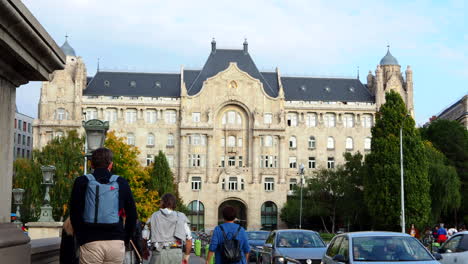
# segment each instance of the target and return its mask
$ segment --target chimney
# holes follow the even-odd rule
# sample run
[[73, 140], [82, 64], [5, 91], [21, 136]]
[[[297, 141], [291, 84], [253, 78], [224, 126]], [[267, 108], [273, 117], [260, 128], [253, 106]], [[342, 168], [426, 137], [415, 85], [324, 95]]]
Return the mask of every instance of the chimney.
[[212, 53], [215, 53], [216, 51], [216, 43], [215, 38], [213, 38], [211, 43], [211, 47]]
[[247, 54], [248, 52], [248, 43], [246, 38], [243, 44], [243, 48], [244, 54]]

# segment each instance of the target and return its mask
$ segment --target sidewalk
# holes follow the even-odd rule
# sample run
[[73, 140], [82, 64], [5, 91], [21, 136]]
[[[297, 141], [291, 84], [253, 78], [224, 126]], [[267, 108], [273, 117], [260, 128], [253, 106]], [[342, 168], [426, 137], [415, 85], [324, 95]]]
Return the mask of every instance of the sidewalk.
[[196, 255], [192, 253], [190, 258], [189, 260], [189, 264], [203, 264], [205, 263], [205, 259], [197, 256]]

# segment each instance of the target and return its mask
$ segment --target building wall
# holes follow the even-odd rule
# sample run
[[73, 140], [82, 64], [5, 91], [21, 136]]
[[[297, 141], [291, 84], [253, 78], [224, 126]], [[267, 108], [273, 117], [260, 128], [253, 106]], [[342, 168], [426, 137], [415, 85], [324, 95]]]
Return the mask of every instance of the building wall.
[[21, 158], [25, 158], [29, 159], [32, 158], [33, 142], [33, 123], [34, 119], [33, 118], [17, 112], [15, 113], [14, 128], [14, 133], [13, 140], [14, 144], [13, 149], [14, 160]]
[[464, 127], [468, 129], [468, 95], [466, 95], [456, 103], [451, 106], [441, 112], [443, 113], [439, 115], [438, 118], [443, 119], [451, 120], [455, 120], [461, 123]]

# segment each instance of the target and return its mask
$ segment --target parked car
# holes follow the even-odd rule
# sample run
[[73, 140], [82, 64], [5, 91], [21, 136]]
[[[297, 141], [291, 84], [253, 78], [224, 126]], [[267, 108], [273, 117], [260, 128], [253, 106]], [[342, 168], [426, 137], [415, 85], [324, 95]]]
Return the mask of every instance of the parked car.
[[441, 258], [440, 254], [435, 254], [436, 258], [415, 238], [407, 234], [390, 232], [354, 232], [337, 235], [330, 243], [322, 260], [322, 264], [332, 264], [345, 263], [349, 264], [358, 263], [371, 263], [375, 264], [382, 263], [400, 263], [436, 264], [440, 264], [437, 260]]
[[251, 250], [249, 256], [250, 261], [256, 261], [257, 257], [258, 249], [257, 247], [260, 247], [264, 245], [267, 238], [270, 232], [268, 231], [248, 231], [247, 233], [248, 241]]
[[443, 264], [468, 263], [468, 231], [463, 231], [465, 232], [460, 232], [456, 233], [445, 242], [438, 251], [443, 257], [440, 261]]
[[311, 264], [320, 264], [322, 258], [326, 250], [326, 246], [318, 233], [310, 230], [304, 230], [286, 229], [284, 230], [277, 230], [271, 232], [262, 248], [258, 262], [263, 264], [267, 263], [271, 264], [286, 263], [290, 262], [288, 258], [296, 260], [296, 263]]

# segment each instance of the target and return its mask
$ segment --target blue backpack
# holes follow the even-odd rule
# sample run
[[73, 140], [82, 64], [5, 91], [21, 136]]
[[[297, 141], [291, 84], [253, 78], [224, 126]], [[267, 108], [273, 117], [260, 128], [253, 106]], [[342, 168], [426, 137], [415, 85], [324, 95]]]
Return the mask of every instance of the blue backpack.
[[119, 186], [117, 182], [119, 175], [112, 175], [108, 184], [103, 184], [99, 183], [92, 174], [88, 174], [85, 176], [89, 179], [85, 195], [85, 205], [83, 218], [85, 223], [100, 224], [112, 224], [119, 223]]

